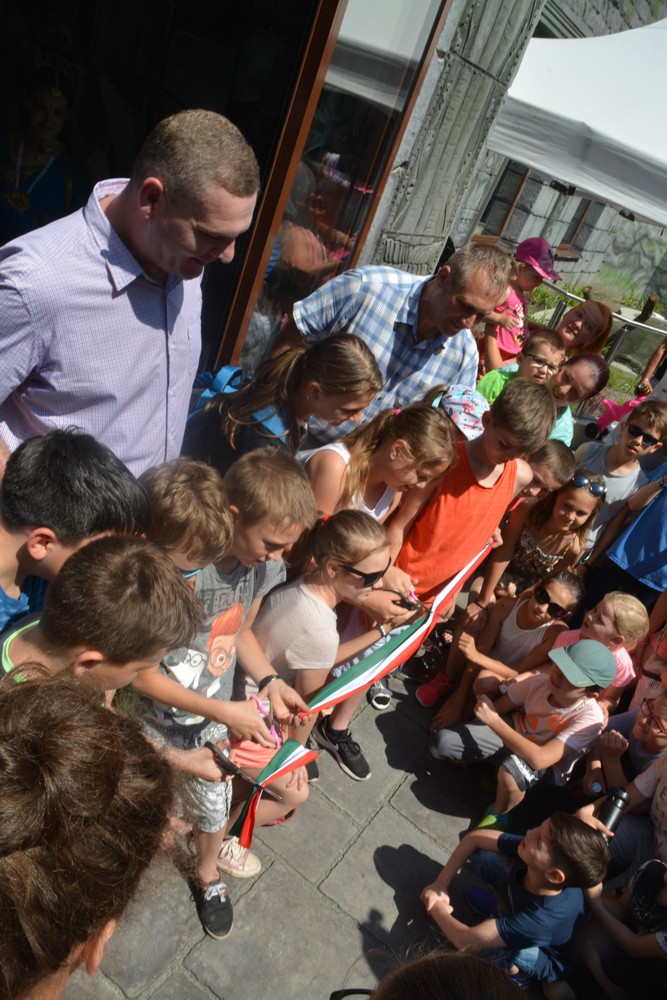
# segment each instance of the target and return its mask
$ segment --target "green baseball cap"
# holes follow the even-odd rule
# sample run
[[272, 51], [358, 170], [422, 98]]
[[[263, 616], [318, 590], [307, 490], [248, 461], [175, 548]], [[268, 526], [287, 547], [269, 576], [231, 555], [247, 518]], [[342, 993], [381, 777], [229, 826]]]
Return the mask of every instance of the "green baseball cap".
[[568, 646], [552, 649], [548, 654], [549, 658], [556, 664], [569, 682], [576, 687], [587, 687], [593, 685], [605, 688], [611, 684], [615, 678], [617, 670], [617, 663], [614, 657], [607, 647], [594, 640], [581, 640]]

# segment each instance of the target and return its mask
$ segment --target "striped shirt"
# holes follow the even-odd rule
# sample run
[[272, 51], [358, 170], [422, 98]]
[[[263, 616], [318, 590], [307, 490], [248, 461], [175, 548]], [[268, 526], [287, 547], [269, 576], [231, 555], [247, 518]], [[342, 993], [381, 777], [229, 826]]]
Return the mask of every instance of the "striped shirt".
[[109, 180], [98, 183], [84, 209], [0, 247], [0, 437], [11, 451], [23, 440], [59, 427], [79, 426], [109, 447], [135, 474], [179, 455], [191, 390], [200, 353], [201, 298], [200, 281], [168, 276], [163, 286], [150, 279], [112, 228], [98, 201], [123, 190], [127, 180]]
[[[404, 406], [418, 401], [435, 385], [456, 383], [475, 389], [479, 353], [470, 330], [463, 329], [453, 335], [439, 334], [421, 341], [416, 340], [420, 296], [430, 277], [422, 278], [394, 268], [371, 266], [350, 270], [326, 283], [302, 301], [295, 303], [293, 313], [296, 326], [306, 339], [321, 340], [334, 333], [347, 332], [359, 336], [373, 352], [383, 378], [384, 388], [364, 411], [364, 422], [383, 410]], [[356, 425], [350, 420], [335, 428], [317, 418], [310, 418], [309, 429], [318, 440], [330, 441], [350, 433]]]

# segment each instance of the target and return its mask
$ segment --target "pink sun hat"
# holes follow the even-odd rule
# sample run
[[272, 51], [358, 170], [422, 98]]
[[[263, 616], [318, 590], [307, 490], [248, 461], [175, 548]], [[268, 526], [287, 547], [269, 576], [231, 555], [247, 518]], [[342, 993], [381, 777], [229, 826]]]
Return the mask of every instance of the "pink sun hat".
[[540, 237], [535, 237], [523, 241], [518, 245], [514, 254], [515, 260], [529, 265], [543, 277], [555, 281], [560, 280], [560, 276], [555, 270], [552, 250], [546, 240]]

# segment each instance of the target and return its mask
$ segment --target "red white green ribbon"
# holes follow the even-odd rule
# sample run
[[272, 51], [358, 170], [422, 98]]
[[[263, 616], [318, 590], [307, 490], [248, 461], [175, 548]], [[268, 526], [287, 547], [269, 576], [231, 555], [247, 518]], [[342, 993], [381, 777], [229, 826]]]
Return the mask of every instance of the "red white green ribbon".
[[[265, 786], [317, 758], [318, 754], [314, 751], [303, 746], [294, 739], [287, 739], [256, 778], [258, 785]], [[247, 848], [251, 846], [255, 823], [256, 812], [261, 796], [261, 789], [256, 788], [244, 805], [241, 813], [230, 831], [231, 836], [237, 836], [241, 846]]]
[[397, 668], [415, 653], [439, 621], [440, 614], [451, 602], [453, 597], [486, 555], [489, 546], [485, 546], [455, 577], [451, 578], [435, 596], [428, 613], [409, 625], [389, 636], [382, 646], [374, 649], [348, 670], [321, 689], [308, 703], [310, 714], [329, 708], [371, 685]]
[[[490, 550], [488, 544], [455, 576], [449, 580], [435, 596], [427, 614], [389, 637], [381, 647], [374, 649], [348, 670], [320, 690], [309, 702], [309, 714], [313, 714], [343, 701], [356, 692], [366, 688], [401, 665], [418, 649], [438, 622], [440, 614], [451, 602], [453, 597]], [[318, 754], [292, 739], [287, 739], [258, 776], [258, 785], [266, 785], [317, 758]], [[242, 847], [251, 847], [256, 812], [261, 796], [261, 789], [255, 789], [232, 828], [231, 835], [237, 836]]]

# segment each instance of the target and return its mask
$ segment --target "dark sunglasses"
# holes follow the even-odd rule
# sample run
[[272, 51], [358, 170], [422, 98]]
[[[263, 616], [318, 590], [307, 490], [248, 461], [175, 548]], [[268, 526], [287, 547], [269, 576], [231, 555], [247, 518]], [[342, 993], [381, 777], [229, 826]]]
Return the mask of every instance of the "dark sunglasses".
[[633, 438], [637, 438], [641, 439], [643, 445], [649, 447], [659, 443], [659, 439], [652, 435], [642, 430], [641, 426], [631, 423], [626, 424], [629, 435]]
[[391, 559], [383, 570], [366, 573], [350, 565], [341, 563], [341, 568], [358, 577], [362, 580], [365, 587], [371, 587], [378, 582], [382, 578], [389, 568], [391, 564]]
[[567, 616], [569, 612], [557, 603], [552, 601], [548, 592], [544, 586], [539, 585], [534, 588], [534, 597], [538, 605], [547, 607], [547, 611], [550, 617], [556, 620], [561, 619]]
[[654, 715], [652, 707], [655, 699], [650, 699], [644, 698], [640, 705], [640, 709], [643, 716], [649, 719], [650, 724], [660, 735], [667, 736], [667, 729], [665, 729], [660, 720]]
[[590, 494], [597, 498], [604, 498], [606, 495], [606, 488], [604, 484], [591, 480], [586, 476], [581, 473], [576, 473], [567, 485], [576, 488], [587, 488]]
[[353, 989], [344, 989], [335, 991], [330, 994], [329, 1000], [345, 1000], [345, 998], [360, 997], [371, 997], [373, 992], [372, 990], [363, 988], [357, 988]]

